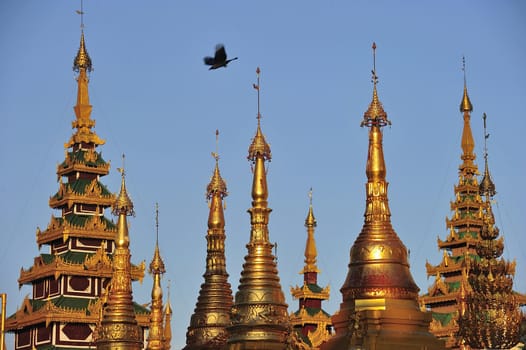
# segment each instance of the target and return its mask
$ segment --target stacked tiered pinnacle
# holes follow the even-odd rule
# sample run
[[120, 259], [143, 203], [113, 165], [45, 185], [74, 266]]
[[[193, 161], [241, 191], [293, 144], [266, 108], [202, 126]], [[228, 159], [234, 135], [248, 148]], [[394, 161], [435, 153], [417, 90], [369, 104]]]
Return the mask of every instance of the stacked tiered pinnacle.
[[233, 301], [231, 286], [228, 282], [228, 274], [226, 269], [225, 248], [225, 224], [223, 204], [223, 199], [228, 195], [225, 181], [221, 177], [218, 163], [219, 157], [217, 153], [212, 153], [216, 161], [214, 171], [210, 182], [207, 187], [206, 197], [209, 203], [208, 229], [206, 238], [207, 242], [206, 270], [204, 276], [205, 281], [202, 285], [193, 315], [192, 314], [186, 337], [186, 343], [185, 350], [225, 349], [228, 336], [227, 328], [230, 324], [230, 314]]
[[[90, 118], [92, 107], [89, 102], [88, 85], [88, 74], [92, 69], [92, 63], [85, 46], [84, 33], [81, 32], [80, 47], [74, 61], [73, 70], [78, 73], [77, 81], [78, 87], [77, 102], [74, 108], [76, 118], [72, 125], [76, 131], [65, 145], [66, 151], [65, 159], [57, 168], [59, 191], [49, 199], [50, 207], [61, 212], [60, 216], [52, 216], [46, 230], [37, 229], [37, 246], [50, 246], [50, 252], [41, 254], [36, 258], [32, 267], [20, 271], [19, 285], [30, 284], [33, 289], [33, 297], [25, 299], [22, 306], [7, 322], [6, 329], [15, 333], [15, 349], [50, 346], [61, 346], [71, 348], [85, 348], [93, 343], [93, 331], [98, 321], [102, 308], [102, 297], [112, 277], [112, 258], [117, 228], [115, 224], [104, 216], [105, 209], [113, 204], [115, 197], [99, 180], [109, 173], [110, 166], [96, 149], [105, 142], [92, 130], [96, 122]], [[148, 310], [136, 306], [140, 325], [148, 326]], [[143, 279], [144, 265], [132, 267], [130, 273], [134, 280]]]
[[[373, 67], [373, 99], [365, 114], [361, 125], [369, 127], [369, 148], [366, 169], [367, 174], [365, 221], [361, 232], [351, 248], [348, 274], [341, 291], [343, 298], [340, 309], [332, 318], [337, 334], [320, 347], [325, 350], [362, 349], [417, 349], [422, 350], [443, 349], [443, 343], [437, 340], [428, 330], [431, 314], [420, 311], [418, 305], [418, 288], [414, 282], [410, 272], [406, 248], [392, 228], [388, 203], [386, 173], [382, 142], [382, 127], [391, 124], [377, 96], [377, 77]], [[373, 44], [373, 54], [377, 45]]]
[[113, 272], [106, 302], [103, 309], [101, 321], [97, 328], [97, 337], [95, 343], [98, 350], [139, 350], [143, 348], [143, 331], [136, 320], [132, 293], [131, 256], [129, 248], [130, 240], [128, 231], [127, 216], [134, 215], [133, 204], [127, 193], [125, 182], [125, 174], [124, 169], [120, 169], [122, 176], [120, 193], [112, 207], [113, 215], [118, 216], [117, 229], [117, 234], [115, 242], [115, 251], [113, 255]]
[[151, 313], [148, 337], [146, 350], [165, 350], [167, 341], [165, 338], [165, 327], [170, 326], [165, 324], [166, 320], [166, 314], [163, 313], [163, 294], [161, 284], [162, 275], [166, 272], [164, 263], [160, 254], [158, 240], [158, 206], [156, 203], [156, 243], [154, 253], [154, 255], [150, 264], [149, 271], [153, 278], [153, 282], [151, 296]]
[[480, 233], [483, 227], [484, 211], [487, 205], [480, 196], [478, 178], [479, 172], [477, 166], [474, 162], [475, 158], [474, 149], [475, 145], [470, 124], [471, 113], [473, 108], [468, 95], [466, 80], [464, 76], [464, 90], [460, 108], [464, 120], [461, 143], [462, 153], [461, 158], [462, 162], [459, 168], [459, 183], [454, 187], [455, 199], [450, 205], [452, 212], [451, 218], [446, 218], [446, 227], [450, 231], [445, 241], [438, 239], [438, 246], [443, 252], [442, 260], [437, 266], [426, 262], [427, 275], [435, 278], [432, 286], [428, 288], [428, 293], [420, 297], [422, 307], [431, 310], [433, 315], [433, 320], [430, 327], [431, 332], [440, 338], [446, 340], [447, 348], [457, 348], [461, 345], [460, 341], [458, 320], [460, 315], [460, 302], [471, 289], [468, 279], [470, 263], [480, 260], [476, 248], [480, 240]]
[[308, 214], [305, 220], [305, 226], [307, 229], [307, 240], [305, 250], [305, 265], [300, 274], [303, 274], [303, 286], [291, 287], [291, 293], [294, 299], [299, 299], [299, 309], [290, 315], [291, 326], [301, 335], [301, 339], [312, 349], [319, 349], [320, 344], [331, 337], [332, 323], [330, 315], [322, 309], [322, 301], [329, 299], [330, 291], [330, 286], [323, 288], [317, 284], [317, 276], [320, 271], [317, 266], [317, 255], [316, 242], [314, 237], [314, 233], [317, 223], [313, 213], [312, 200], [312, 189], [309, 193], [310, 202]]
[[511, 263], [503, 258], [497, 259], [502, 256], [504, 247], [503, 236], [499, 238], [499, 230], [495, 225], [495, 221], [491, 203], [492, 198], [496, 193], [494, 184], [489, 173], [486, 141], [489, 136], [486, 132], [486, 116], [484, 113], [485, 159], [485, 172], [479, 188], [480, 195], [484, 197], [483, 218], [483, 224], [476, 250], [480, 259], [467, 264], [469, 271], [469, 283], [472, 290], [461, 301], [461, 312], [459, 322], [459, 333], [462, 338], [462, 345], [474, 349], [504, 349], [510, 348], [518, 343], [520, 326], [522, 315], [520, 310], [518, 296], [513, 291], [513, 277], [515, 273], [515, 261]]
[[258, 92], [258, 119], [257, 131], [249, 148], [248, 159], [253, 163], [252, 207], [248, 210], [251, 217], [251, 227], [250, 240], [247, 245], [248, 253], [245, 257], [239, 285], [232, 311], [232, 326], [228, 328], [229, 334], [228, 345], [230, 350], [260, 349], [271, 350], [284, 350], [287, 346], [289, 329], [290, 327], [284, 294], [281, 288], [276, 261], [272, 251], [274, 245], [270, 243], [268, 228], [270, 209], [267, 202], [268, 195], [265, 162], [271, 160], [271, 151], [261, 130], [260, 123], [261, 116], [259, 112], [259, 68], [257, 68], [258, 84], [254, 86]]

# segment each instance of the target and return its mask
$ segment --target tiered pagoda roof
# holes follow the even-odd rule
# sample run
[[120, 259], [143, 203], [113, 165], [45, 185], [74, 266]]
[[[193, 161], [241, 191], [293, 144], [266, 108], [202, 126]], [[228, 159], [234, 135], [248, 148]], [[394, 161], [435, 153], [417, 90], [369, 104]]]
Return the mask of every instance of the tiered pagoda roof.
[[[38, 255], [30, 268], [21, 268], [19, 285], [32, 285], [32, 297], [26, 297], [22, 306], [6, 321], [6, 330], [15, 332], [15, 349], [32, 348], [66, 347], [71, 349], [93, 347], [94, 337], [93, 331], [102, 313], [103, 301], [113, 274], [115, 240], [118, 233], [117, 225], [105, 216], [105, 211], [117, 199], [100, 180], [109, 173], [110, 164], [104, 160], [97, 148], [105, 143], [94, 131], [95, 122], [91, 117], [92, 107], [89, 101], [88, 86], [92, 63], [86, 48], [84, 33], [82, 29], [79, 48], [72, 67], [77, 74], [77, 100], [74, 109], [76, 118], [72, 123], [74, 134], [66, 144], [65, 160], [57, 166], [58, 191], [49, 199], [49, 206], [61, 215], [52, 215], [46, 230], [37, 229], [36, 236], [38, 247], [49, 246], [49, 252]], [[132, 302], [131, 308], [140, 326], [146, 328], [149, 322], [149, 310]], [[143, 261], [140, 265], [130, 265], [130, 279], [143, 280], [145, 266]]]
[[437, 266], [426, 262], [427, 276], [434, 276], [433, 284], [428, 288], [428, 292], [420, 297], [421, 307], [432, 311], [433, 319], [430, 328], [434, 335], [446, 341], [446, 347], [455, 349], [460, 347], [459, 326], [458, 322], [460, 314], [460, 300], [472, 290], [468, 280], [469, 268], [473, 263], [481, 261], [476, 248], [480, 241], [480, 235], [483, 225], [484, 210], [486, 206], [479, 192], [479, 184], [477, 176], [480, 175], [478, 168], [474, 161], [476, 157], [474, 150], [475, 145], [470, 122], [473, 107], [469, 97], [465, 77], [464, 79], [464, 89], [460, 107], [464, 122], [461, 141], [462, 150], [458, 184], [454, 186], [455, 200], [450, 203], [451, 217], [446, 219], [446, 227], [449, 231], [446, 240], [438, 239], [438, 247], [443, 251], [442, 260]]

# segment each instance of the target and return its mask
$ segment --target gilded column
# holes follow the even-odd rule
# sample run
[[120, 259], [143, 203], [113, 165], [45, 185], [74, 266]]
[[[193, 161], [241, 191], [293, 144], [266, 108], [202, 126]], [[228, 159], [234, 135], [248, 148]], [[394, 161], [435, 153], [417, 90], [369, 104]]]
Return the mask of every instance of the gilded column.
[[268, 227], [270, 209], [267, 201], [268, 195], [265, 162], [271, 160], [271, 151], [261, 130], [259, 107], [259, 68], [257, 68], [258, 84], [253, 86], [258, 92], [258, 121], [256, 133], [249, 148], [248, 158], [253, 164], [252, 207], [248, 209], [251, 219], [250, 241], [247, 245], [248, 253], [245, 257], [239, 285], [232, 310], [232, 326], [228, 329], [230, 333], [228, 341], [230, 350], [253, 349], [280, 350], [286, 348], [290, 325], [287, 312], [287, 307], [278, 274], [276, 259], [272, 253], [274, 245], [270, 243]]
[[113, 273], [108, 295], [107, 303], [104, 309], [96, 343], [97, 349], [102, 350], [140, 350], [143, 346], [142, 331], [136, 320], [132, 296], [131, 275], [131, 269], [129, 245], [130, 241], [129, 238], [127, 220], [126, 216], [134, 215], [133, 204], [126, 191], [124, 169], [119, 169], [122, 175], [121, 188], [120, 193], [113, 206], [113, 214], [119, 217], [117, 225], [118, 229], [115, 241], [115, 252], [113, 258]]

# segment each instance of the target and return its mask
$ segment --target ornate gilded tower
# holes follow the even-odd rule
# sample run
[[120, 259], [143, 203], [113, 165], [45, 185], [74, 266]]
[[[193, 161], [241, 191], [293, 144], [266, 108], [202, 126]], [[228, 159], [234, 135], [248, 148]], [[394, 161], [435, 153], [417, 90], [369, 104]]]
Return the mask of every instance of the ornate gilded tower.
[[[89, 79], [88, 75], [92, 70], [92, 62], [86, 48], [83, 29], [80, 38], [80, 47], [74, 60], [73, 69], [77, 74], [77, 100], [74, 109], [76, 119], [71, 123], [75, 131], [65, 146], [65, 160], [57, 166], [58, 191], [49, 200], [49, 207], [62, 213], [58, 216], [53, 215], [46, 229], [36, 231], [36, 240], [39, 247], [49, 246], [49, 252], [35, 257], [33, 265], [27, 269], [22, 268], [18, 282], [20, 286], [26, 284], [32, 286], [32, 298], [26, 298], [20, 308], [7, 320], [6, 329], [15, 333], [15, 349], [49, 347], [86, 348], [93, 344], [95, 327], [102, 309], [102, 299], [112, 276], [112, 261], [111, 256], [114, 252], [117, 226], [105, 216], [105, 209], [112, 205], [116, 197], [99, 181], [109, 173], [110, 165], [97, 149], [105, 142], [94, 131], [95, 122], [91, 117], [92, 107], [89, 100], [88, 87]], [[135, 304], [139, 323], [145, 328], [148, 324], [148, 310]], [[132, 280], [142, 280], [144, 273], [144, 264], [130, 267]]]
[[483, 218], [483, 224], [476, 250], [480, 259], [466, 262], [469, 272], [468, 280], [472, 290], [460, 300], [461, 308], [459, 322], [459, 334], [461, 338], [462, 347], [469, 349], [507, 349], [516, 345], [519, 341], [519, 333], [522, 316], [520, 309], [519, 294], [513, 292], [513, 279], [515, 272], [515, 261], [510, 262], [501, 257], [504, 249], [504, 241], [502, 235], [499, 239], [499, 230], [496, 226], [491, 201], [496, 193], [494, 184], [491, 178], [488, 165], [488, 156], [486, 142], [489, 135], [486, 131], [486, 114], [484, 114], [484, 133], [485, 145], [484, 149], [485, 169], [479, 188], [480, 195], [484, 197]]
[[147, 341], [147, 350], [165, 350], [165, 344], [164, 321], [165, 315], [163, 311], [163, 294], [161, 284], [162, 275], [166, 272], [164, 263], [160, 254], [158, 240], [159, 216], [158, 205], [156, 202], [156, 243], [154, 253], [154, 255], [150, 264], [149, 271], [153, 278], [153, 282], [151, 296], [151, 311], [149, 331]]
[[120, 171], [122, 175], [121, 190], [112, 207], [113, 215], [118, 216], [117, 233], [115, 241], [115, 251], [113, 255], [113, 273], [106, 301], [103, 308], [102, 317], [97, 329], [97, 338], [95, 342], [97, 350], [139, 350], [143, 348], [143, 332], [136, 319], [132, 294], [131, 264], [130, 260], [131, 256], [129, 248], [130, 241], [127, 220], [127, 216], [134, 215], [133, 204], [127, 193], [125, 182], [125, 170], [121, 167]]
[[[431, 314], [420, 311], [418, 304], [418, 289], [410, 273], [406, 248], [392, 228], [387, 194], [386, 169], [382, 145], [382, 127], [390, 123], [377, 94], [377, 79], [375, 67], [373, 67], [373, 99], [360, 125], [369, 127], [369, 148], [366, 169], [367, 178], [365, 219], [362, 230], [350, 250], [350, 263], [347, 277], [341, 289], [343, 301], [340, 305], [340, 309], [332, 318], [337, 334], [327, 342], [321, 345], [321, 349], [339, 349], [443, 349], [443, 343], [435, 338], [428, 330]], [[373, 42], [373, 55], [377, 46]]]
[[480, 233], [483, 226], [484, 210], [486, 206], [479, 192], [479, 183], [477, 177], [479, 173], [478, 166], [473, 162], [476, 158], [474, 151], [475, 144], [470, 123], [471, 114], [473, 107], [468, 95], [464, 65], [464, 89], [460, 107], [464, 122], [461, 140], [461, 146], [462, 150], [458, 184], [454, 188], [455, 200], [450, 203], [452, 214], [450, 218], [446, 218], [446, 227], [449, 233], [445, 241], [438, 238], [438, 246], [442, 253], [442, 260], [437, 266], [426, 262], [427, 275], [434, 277], [433, 285], [428, 288], [428, 292], [420, 297], [422, 307], [432, 311], [433, 318], [430, 328], [431, 332], [440, 338], [445, 340], [448, 348], [458, 349], [460, 345], [459, 328], [458, 322], [460, 314], [460, 302], [472, 290], [468, 280], [470, 263], [480, 259], [476, 248], [480, 240]]
[[271, 210], [268, 206], [268, 192], [266, 175], [265, 162], [271, 160], [271, 151], [261, 130], [259, 104], [259, 94], [260, 90], [259, 79], [260, 68], [257, 69], [258, 83], [254, 87], [258, 93], [258, 101], [257, 130], [249, 148], [248, 157], [253, 166], [252, 206], [248, 211], [251, 217], [251, 227], [250, 240], [247, 245], [248, 253], [245, 257], [239, 285], [232, 310], [232, 325], [229, 329], [228, 349], [233, 350], [263, 349], [268, 350], [282, 350], [287, 347], [288, 337], [290, 327], [285, 299], [279, 280], [276, 260], [272, 252], [273, 245], [269, 239], [268, 223]]
[[305, 265], [300, 274], [303, 274], [303, 286], [291, 287], [291, 293], [294, 299], [299, 299], [299, 309], [290, 315], [291, 326], [301, 335], [301, 339], [312, 349], [318, 349], [321, 344], [332, 336], [332, 321], [330, 315], [322, 309], [322, 301], [329, 299], [330, 291], [330, 286], [323, 288], [318, 285], [317, 276], [320, 271], [317, 266], [317, 255], [316, 242], [314, 237], [314, 233], [317, 223], [313, 213], [312, 198], [312, 188], [309, 192], [309, 197], [310, 201], [308, 214], [305, 220], [305, 226], [307, 229], [307, 239], [305, 249]]
[[[206, 238], [207, 244], [206, 270], [204, 276], [205, 280], [201, 288], [194, 312], [191, 318], [187, 333], [185, 350], [225, 349], [228, 336], [227, 328], [230, 324], [230, 314], [233, 301], [231, 286], [228, 282], [228, 274], [226, 269], [225, 248], [225, 225], [223, 201], [228, 194], [225, 181], [221, 177], [218, 164], [219, 160], [218, 152], [214, 152], [215, 168], [206, 192], [206, 197], [209, 204], [208, 229]], [[219, 134], [216, 130], [216, 139]]]

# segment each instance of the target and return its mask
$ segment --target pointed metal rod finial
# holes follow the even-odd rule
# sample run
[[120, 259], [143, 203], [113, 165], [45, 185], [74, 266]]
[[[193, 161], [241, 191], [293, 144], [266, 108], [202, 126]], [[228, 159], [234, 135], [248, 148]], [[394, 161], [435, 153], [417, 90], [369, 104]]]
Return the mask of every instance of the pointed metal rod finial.
[[122, 166], [121, 168], [117, 168], [117, 170], [120, 174], [121, 172], [121, 177], [124, 178], [125, 176], [125, 155], [123, 152], [122, 157]]
[[253, 88], [257, 90], [258, 104], [257, 111], [258, 127], [260, 124], [261, 115], [260, 112], [260, 69], [258, 66], [256, 70], [257, 78], [257, 84], [253, 84]]
[[311, 187], [308, 193], [309, 201], [310, 205], [312, 205], [313, 191], [312, 187]]
[[81, 20], [81, 24], [80, 27], [82, 31], [84, 27], [83, 17], [84, 13], [83, 8], [83, 0], [79, 1], [81, 2], [80, 10], [76, 10], [76, 13], [80, 15]]
[[159, 206], [157, 201], [155, 204], [156, 218], [155, 216], [156, 232], [156, 244], [158, 245], [159, 221]]
[[466, 68], [465, 57], [463, 54], [462, 59], [462, 69], [464, 77], [464, 86], [466, 86]]
[[217, 128], [215, 133], [216, 137], [216, 151], [211, 153], [212, 157], [216, 160], [216, 164], [218, 162], [219, 158], [218, 149], [218, 145], [219, 131]]

